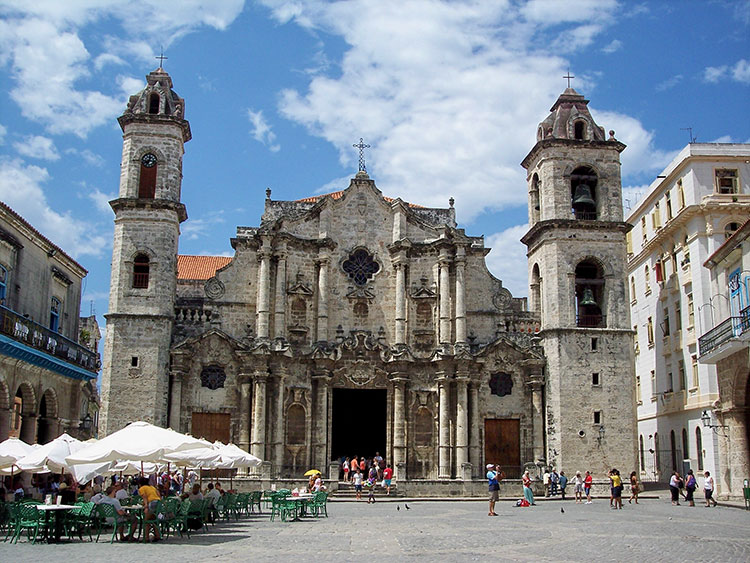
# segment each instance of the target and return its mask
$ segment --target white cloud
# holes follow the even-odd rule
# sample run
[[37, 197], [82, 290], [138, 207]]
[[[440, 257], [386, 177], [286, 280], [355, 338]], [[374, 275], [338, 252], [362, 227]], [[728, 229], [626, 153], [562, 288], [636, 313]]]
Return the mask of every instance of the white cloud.
[[32, 165], [28, 165], [19, 159], [0, 158], [0, 199], [16, 211], [47, 237], [74, 257], [83, 255], [102, 256], [111, 243], [111, 235], [106, 236], [98, 232], [93, 224], [87, 219], [82, 220], [74, 217], [68, 212], [52, 209], [44, 194], [42, 187], [50, 178], [47, 169]]
[[732, 143], [733, 141], [731, 136], [729, 135], [725, 135], [715, 139], [708, 142], [713, 143]]
[[208, 233], [219, 224], [225, 223], [224, 215], [224, 210], [209, 212], [203, 217], [199, 218], [190, 218], [180, 227], [181, 231], [181, 239], [186, 240], [197, 240], [208, 236]]
[[706, 82], [715, 83], [723, 79], [730, 79], [737, 82], [750, 84], [750, 61], [745, 59], [741, 59], [733, 65], [723, 65], [715, 67], [706, 67], [703, 78]]
[[735, 81], [739, 82], [750, 83], [750, 61], [743, 59], [738, 61], [732, 69], [732, 77]]
[[104, 158], [88, 149], [80, 150], [73, 148], [69, 148], [64, 151], [66, 155], [71, 155], [76, 156], [81, 158], [88, 164], [95, 167], [100, 168], [104, 167], [105, 162]]
[[105, 66], [110, 64], [113, 65], [125, 65], [126, 63], [123, 59], [115, 55], [108, 53], [103, 53], [95, 58], [94, 63], [96, 69], [101, 70]]
[[674, 87], [678, 84], [683, 80], [683, 75], [679, 74], [667, 79], [656, 85], [655, 90], [659, 92], [665, 91], [670, 89]]
[[49, 160], [53, 161], [58, 160], [60, 156], [52, 140], [46, 137], [29, 135], [25, 137], [22, 141], [14, 143], [14, 147], [18, 153], [24, 156], [37, 159]]
[[649, 190], [650, 185], [645, 184], [640, 185], [623, 186], [622, 190], [623, 210], [623, 214], [625, 218], [635, 209], [640, 201]]
[[613, 53], [622, 49], [623, 44], [622, 41], [616, 39], [611, 41], [611, 42], [601, 49], [603, 53], [609, 54]]
[[520, 241], [521, 237], [528, 231], [529, 225], [524, 224], [510, 227], [500, 232], [485, 237], [485, 246], [492, 249], [486, 258], [488, 269], [503, 282], [503, 286], [510, 290], [514, 297], [528, 296], [528, 269], [526, 253], [527, 249]]
[[255, 112], [248, 108], [247, 114], [253, 128], [251, 132], [253, 138], [268, 147], [270, 151], [277, 152], [281, 149], [280, 145], [275, 143], [276, 135], [272, 132], [271, 127], [264, 118], [262, 110]]
[[95, 205], [99, 211], [111, 217], [113, 213], [109, 201], [117, 198], [117, 194], [108, 194], [101, 192], [98, 188], [94, 188], [86, 191], [86, 195]]
[[7, 133], [7, 128], [2, 125], [0, 125], [0, 145], [3, 145], [5, 141], [5, 137]]
[[728, 69], [729, 68], [725, 65], [717, 67], [707, 67], [704, 71], [704, 80], [708, 82], [715, 83], [719, 81], [722, 77], [726, 75]]

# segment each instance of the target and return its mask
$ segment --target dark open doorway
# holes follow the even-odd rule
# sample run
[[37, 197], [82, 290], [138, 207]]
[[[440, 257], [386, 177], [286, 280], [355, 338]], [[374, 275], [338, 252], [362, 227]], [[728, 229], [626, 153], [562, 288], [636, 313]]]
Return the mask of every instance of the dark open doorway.
[[331, 452], [332, 460], [338, 460], [343, 457], [364, 456], [368, 458], [373, 457], [377, 451], [381, 456], [386, 457], [387, 390], [383, 389], [370, 390], [350, 389], [335, 389], [333, 390], [332, 417], [332, 441]]

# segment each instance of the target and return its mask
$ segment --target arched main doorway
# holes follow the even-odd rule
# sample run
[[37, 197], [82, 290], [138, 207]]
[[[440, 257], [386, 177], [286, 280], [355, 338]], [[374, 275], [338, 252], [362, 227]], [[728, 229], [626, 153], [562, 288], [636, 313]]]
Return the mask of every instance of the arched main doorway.
[[387, 389], [358, 389], [334, 388], [332, 395], [332, 429], [331, 460], [338, 460], [342, 458], [356, 456], [370, 458], [379, 452], [381, 456], [386, 457], [387, 433]]

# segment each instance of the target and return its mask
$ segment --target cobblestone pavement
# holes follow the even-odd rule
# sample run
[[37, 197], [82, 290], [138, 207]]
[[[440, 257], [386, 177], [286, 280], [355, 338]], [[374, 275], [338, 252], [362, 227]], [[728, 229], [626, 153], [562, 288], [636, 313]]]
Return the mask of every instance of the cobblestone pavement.
[[586, 505], [558, 501], [540, 502], [535, 507], [517, 508], [510, 502], [500, 502], [496, 507], [499, 517], [487, 517], [487, 503], [475, 501], [451, 502], [410, 501], [408, 511], [402, 503], [380, 502], [370, 506], [363, 502], [329, 503], [329, 518], [287, 523], [269, 520], [268, 514], [220, 524], [206, 533], [197, 531], [190, 539], [172, 538], [156, 544], [121, 544], [74, 542], [56, 546], [28, 544], [24, 538], [15, 546], [0, 542], [0, 560], [17, 563], [47, 561], [114, 561], [118, 563], [160, 561], [198, 562], [235, 560], [272, 561], [343, 561], [372, 556], [397, 557], [399, 561], [419, 560], [460, 561], [493, 559], [497, 561], [714, 561], [750, 561], [750, 512], [733, 508], [672, 507], [668, 500], [643, 500], [639, 506], [625, 504], [624, 510], [611, 510], [606, 499]]

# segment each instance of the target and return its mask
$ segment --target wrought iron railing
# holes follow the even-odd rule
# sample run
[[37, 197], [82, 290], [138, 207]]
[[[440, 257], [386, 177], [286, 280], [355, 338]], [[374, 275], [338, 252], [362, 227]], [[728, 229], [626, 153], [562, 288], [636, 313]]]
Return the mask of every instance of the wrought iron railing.
[[741, 334], [750, 331], [750, 307], [747, 307], [741, 311], [739, 316], [732, 316], [726, 319], [699, 338], [699, 351], [701, 356], [711, 352], [723, 344], [728, 340]]
[[594, 221], [598, 219], [597, 212], [588, 211], [584, 211], [574, 210], [573, 214], [576, 220], [590, 221]]
[[79, 366], [95, 374], [100, 367], [99, 354], [90, 350], [54, 331], [27, 318], [4, 306], [0, 306], [0, 332], [19, 342], [75, 365]]
[[598, 328], [602, 328], [606, 327], [606, 315], [577, 315], [576, 320], [577, 327]]

